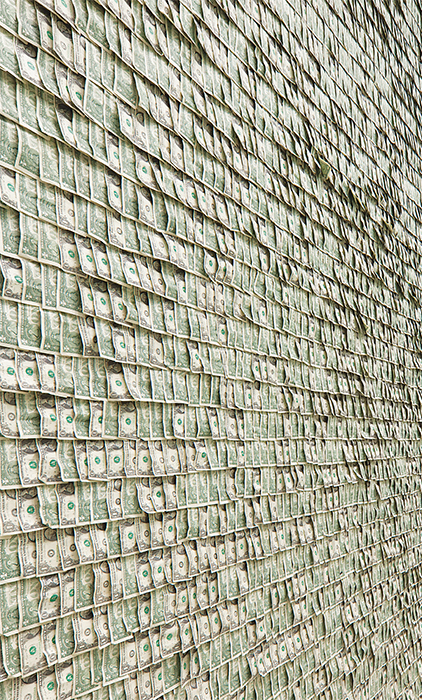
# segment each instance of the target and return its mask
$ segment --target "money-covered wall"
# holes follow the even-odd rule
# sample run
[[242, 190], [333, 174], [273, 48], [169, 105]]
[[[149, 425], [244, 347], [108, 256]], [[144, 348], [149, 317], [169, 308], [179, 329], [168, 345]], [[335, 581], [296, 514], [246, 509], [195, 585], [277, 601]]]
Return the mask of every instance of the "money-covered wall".
[[0, 700], [223, 700], [370, 700], [415, 700], [421, 696], [421, 405], [422, 355], [421, 322], [421, 17], [415, 1], [240, 0], [1, 0], [0, 5], [0, 389]]

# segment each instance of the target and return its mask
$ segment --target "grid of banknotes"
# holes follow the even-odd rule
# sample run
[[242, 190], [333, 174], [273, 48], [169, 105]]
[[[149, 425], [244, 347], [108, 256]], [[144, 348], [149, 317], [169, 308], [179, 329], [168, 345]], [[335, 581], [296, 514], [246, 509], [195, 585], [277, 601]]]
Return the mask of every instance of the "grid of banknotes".
[[0, 700], [312, 700], [416, 700], [422, 693], [421, 549], [422, 279], [420, 140], [421, 134], [420, 7], [410, 0], [390, 4], [307, 0], [1, 0], [0, 17]]

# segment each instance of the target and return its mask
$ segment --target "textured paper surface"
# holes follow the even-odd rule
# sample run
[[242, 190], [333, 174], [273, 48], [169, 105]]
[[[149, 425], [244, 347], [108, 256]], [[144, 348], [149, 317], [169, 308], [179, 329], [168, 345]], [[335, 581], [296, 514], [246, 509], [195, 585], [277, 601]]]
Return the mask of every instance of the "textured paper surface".
[[421, 695], [421, 341], [420, 12], [415, 3], [377, 4], [235, 0], [53, 0], [2, 0], [0, 16], [0, 700], [143, 700], [398, 699], [415, 700]]

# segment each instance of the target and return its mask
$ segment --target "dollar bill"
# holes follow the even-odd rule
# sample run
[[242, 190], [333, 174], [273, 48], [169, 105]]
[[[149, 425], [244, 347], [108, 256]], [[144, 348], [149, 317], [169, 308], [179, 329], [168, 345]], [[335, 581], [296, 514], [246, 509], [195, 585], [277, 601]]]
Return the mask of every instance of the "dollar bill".
[[2, 637], [2, 647], [3, 665], [8, 676], [19, 676], [21, 673], [21, 666], [19, 648], [19, 635], [15, 634], [8, 637]]
[[3, 635], [9, 634], [13, 632], [17, 632], [19, 628], [19, 586], [18, 582], [4, 584], [0, 589], [1, 607], [1, 613], [0, 617], [1, 623], [1, 630]]
[[123, 373], [125, 381], [128, 391], [132, 398], [136, 400], [141, 401], [143, 397], [139, 388], [139, 382], [137, 368], [134, 366], [125, 364], [123, 367]]
[[[58, 525], [59, 521], [58, 516], [57, 500], [54, 485], [47, 484], [45, 485], [41, 485], [37, 487], [38, 497], [39, 501], [40, 515], [43, 522], [54, 528]], [[55, 535], [55, 529], [51, 533], [47, 533], [47, 539], [54, 539]], [[50, 555], [52, 551], [50, 550]]]
[[141, 594], [152, 589], [153, 587], [153, 581], [152, 577], [151, 566], [146, 555], [142, 554], [137, 558], [136, 565], [136, 573], [137, 577], [138, 589]]
[[79, 317], [78, 320], [80, 334], [83, 346], [83, 353], [87, 356], [99, 356], [98, 346], [97, 333], [93, 318], [89, 317], [83, 318]]
[[39, 623], [39, 619], [38, 613], [41, 587], [39, 579], [35, 578], [28, 578], [20, 580], [19, 584], [19, 608], [23, 627], [29, 627]]
[[108, 290], [110, 298], [110, 302], [112, 307], [113, 315], [114, 320], [118, 323], [122, 323], [126, 320], [127, 314], [127, 309], [123, 297], [120, 285], [108, 283]]
[[[71, 100], [75, 106], [79, 109], [83, 109], [85, 93], [85, 79], [80, 75], [75, 74], [73, 71], [69, 71], [68, 76], [68, 83], [69, 95]], [[79, 46], [79, 41], [77, 43]]]
[[[70, 658], [74, 651], [75, 644], [74, 639], [74, 635], [71, 616], [66, 616], [58, 619], [56, 623], [56, 629], [57, 639], [56, 639], [58, 655], [58, 660], [63, 661]], [[75, 589], [71, 588], [72, 596]], [[67, 574], [68, 578], [69, 574]]]
[[50, 13], [46, 9], [37, 7], [36, 9], [39, 32], [40, 32], [40, 40], [42, 48], [46, 51], [51, 52], [53, 48], [53, 39], [51, 17]]
[[3, 275], [3, 285], [2, 292], [4, 296], [13, 299], [19, 299], [22, 297], [24, 288], [23, 272], [22, 263], [15, 259], [1, 256], [0, 261], [1, 270]]
[[122, 477], [125, 473], [129, 476], [126, 469], [126, 460], [124, 446], [125, 448], [124, 442], [119, 440], [109, 440], [105, 442], [107, 476], [112, 478], [115, 477]]
[[110, 637], [113, 644], [121, 642], [132, 637], [131, 632], [140, 628], [137, 615], [137, 603], [136, 599], [132, 598], [122, 602], [118, 600], [107, 606], [107, 612], [108, 616]]
[[73, 528], [60, 528], [57, 534], [61, 563], [63, 569], [68, 569], [78, 564], [80, 560], [78, 552], [75, 543]]
[[60, 524], [63, 526], [69, 526], [78, 524], [78, 503], [77, 494], [73, 483], [69, 483], [67, 484], [58, 484], [56, 490], [58, 502]]
[[53, 396], [46, 394], [37, 394], [37, 408], [41, 418], [41, 435], [44, 437], [55, 437], [57, 434], [57, 416], [55, 400]]
[[110, 560], [109, 564], [112, 593], [112, 598], [113, 602], [115, 602], [122, 599], [124, 594], [124, 577], [121, 560], [118, 556], [117, 558]]
[[[75, 609], [75, 569], [71, 569], [66, 572], [59, 573], [60, 585], [60, 604], [61, 614], [65, 615]], [[72, 640], [73, 638], [73, 629], [72, 631]], [[71, 622], [70, 618], [67, 618]]]
[[99, 649], [107, 645], [111, 642], [107, 611], [107, 607], [101, 607], [93, 609], [93, 623], [95, 632], [97, 637]]
[[[16, 164], [25, 170], [28, 171], [38, 178], [40, 170], [40, 148], [38, 138], [29, 132], [22, 130], [18, 130], [18, 143], [19, 141], [18, 152], [16, 158]], [[10, 134], [12, 143], [13, 143], [13, 134]]]
[[58, 398], [56, 400], [57, 413], [58, 419], [58, 434], [60, 438], [73, 438], [74, 434], [74, 420], [75, 416], [72, 398]]
[[18, 532], [22, 529], [18, 518], [17, 497], [16, 490], [11, 489], [0, 492], [0, 499], [2, 512], [1, 513], [2, 532], [5, 534], [10, 534]]
[[122, 400], [132, 398], [128, 390], [125, 379], [122, 366], [117, 362], [107, 362], [106, 367], [106, 371], [109, 390], [109, 398]]
[[[107, 169], [105, 172], [105, 178], [107, 187], [108, 199], [110, 205], [115, 209], [120, 212], [123, 208], [123, 202], [122, 181], [120, 175], [115, 172], [111, 170]], [[116, 160], [119, 162], [119, 159]]]
[[83, 441], [74, 441], [73, 444], [75, 455], [75, 460], [79, 478], [82, 481], [88, 481], [88, 461], [86, 443]]
[[[27, 577], [35, 576], [36, 568], [36, 561], [37, 557], [35, 539], [35, 533], [25, 533], [25, 535], [19, 538], [18, 547], [19, 557], [16, 569], [16, 576], [21, 572], [22, 576]], [[12, 544], [10, 542], [6, 541], [2, 545]], [[5, 545], [2, 549], [6, 549]]]
[[17, 492], [18, 517], [22, 531], [35, 530], [42, 527], [42, 522], [40, 517], [39, 508], [38, 495], [36, 487], [20, 489]]
[[33, 630], [23, 631], [19, 636], [19, 650], [21, 659], [22, 675], [27, 676], [41, 670], [47, 666], [47, 661], [43, 651], [41, 632], [41, 628], [38, 627]]
[[68, 67], [73, 67], [73, 47], [72, 32], [69, 25], [61, 20], [53, 16], [52, 30], [53, 28], [53, 47], [55, 51]]
[[107, 479], [107, 467], [105, 446], [103, 441], [89, 440], [86, 444], [88, 467], [88, 478], [93, 480], [98, 479]]
[[60, 700], [66, 700], [71, 696], [73, 687], [73, 661], [68, 661], [56, 664], [55, 669], [57, 688], [56, 693]]
[[151, 545], [151, 533], [150, 529], [149, 516], [145, 513], [141, 513], [140, 517], [136, 519], [136, 539], [138, 548], [141, 553], [149, 549]]
[[88, 281], [80, 278], [77, 278], [82, 306], [83, 312], [88, 315], [95, 316], [94, 298], [93, 293], [91, 286]]
[[50, 576], [41, 577], [40, 581], [41, 583], [41, 593], [39, 607], [39, 613], [40, 621], [44, 621], [53, 618], [60, 617], [60, 581], [58, 575], [54, 575]]
[[[57, 684], [54, 669], [46, 669], [39, 674], [38, 681], [39, 692], [42, 698], [46, 698], [46, 700], [53, 700], [54, 697], [57, 697]], [[45, 650], [52, 648], [54, 648], [55, 644], [50, 642], [47, 631], [45, 633], [43, 628], [43, 646]], [[47, 650], [48, 657], [49, 656], [52, 663], [57, 659], [57, 654], [51, 656]], [[49, 631], [53, 632], [53, 625], [48, 625]], [[54, 629], [55, 631], [55, 624]]]
[[45, 530], [37, 531], [36, 535], [37, 559], [37, 574], [39, 575], [52, 573], [60, 570], [60, 557], [57, 539], [57, 534], [55, 530], [48, 528], [43, 529]]
[[41, 384], [41, 391], [44, 393], [54, 393], [56, 388], [55, 360], [53, 355], [36, 354], [36, 359], [39, 379]]
[[74, 529], [74, 542], [79, 556], [79, 560], [81, 563], [92, 562], [95, 558], [95, 553], [90, 531], [89, 527], [83, 526], [85, 527], [78, 527]]
[[26, 305], [20, 305], [18, 309], [19, 313], [18, 326], [19, 345], [23, 347], [39, 349], [41, 344], [41, 317], [39, 307]]
[[128, 519], [119, 521], [119, 529], [122, 552], [123, 555], [129, 554], [137, 552], [136, 529], [135, 519]]
[[112, 277], [108, 251], [108, 250], [104, 243], [100, 241], [92, 240], [91, 244], [98, 273], [100, 277], [108, 279]]
[[124, 438], [135, 438], [137, 435], [137, 411], [136, 406], [134, 403], [126, 401], [126, 402], [119, 404], [119, 437]]
[[58, 450], [58, 444], [56, 440], [42, 439], [37, 442], [37, 444], [40, 457], [39, 474], [39, 479], [45, 483], [54, 483], [61, 480], [60, 461]]
[[100, 562], [102, 563], [92, 565], [95, 577], [94, 601], [96, 605], [102, 605], [110, 601], [112, 593], [111, 590], [111, 582], [109, 566], [107, 562]]
[[97, 638], [94, 627], [94, 617], [92, 609], [91, 610], [83, 611], [72, 617], [72, 622], [74, 631], [75, 645], [75, 652], [82, 652], [94, 647], [97, 642]]
[[74, 593], [75, 599], [74, 606], [76, 610], [78, 610], [92, 606], [94, 593], [94, 575], [92, 566], [89, 564], [84, 564], [84, 565], [77, 567], [74, 572]]
[[89, 427], [90, 437], [95, 438], [101, 438], [103, 433], [103, 424], [104, 406], [103, 402], [96, 402], [90, 401], [90, 423]]
[[110, 543], [107, 533], [107, 523], [98, 523], [98, 524], [90, 526], [90, 532], [91, 538], [94, 548], [96, 561], [106, 559], [109, 552], [115, 554], [114, 547]]
[[123, 515], [122, 508], [122, 481], [119, 479], [114, 479], [108, 483], [107, 492], [107, 503], [108, 511], [110, 518], [120, 519]]
[[119, 660], [119, 646], [115, 645], [108, 645], [104, 650], [102, 660], [102, 666], [101, 677], [107, 682], [109, 682], [117, 679], [119, 675], [119, 669], [120, 665]]
[[15, 352], [11, 349], [3, 348], [0, 352], [0, 385], [3, 390], [17, 391], [19, 388], [16, 371]]
[[126, 695], [133, 696], [131, 695], [139, 693], [138, 675], [135, 671], [131, 673], [125, 677], [124, 683], [124, 687]]
[[83, 271], [88, 275], [97, 275], [97, 270], [93, 251], [91, 246], [91, 242], [89, 238], [85, 237], [75, 234], [74, 240], [76, 245], [80, 262], [81, 267]]
[[37, 49], [33, 46], [29, 44], [25, 44], [20, 41], [16, 41], [16, 54], [18, 61], [21, 74], [23, 78], [33, 84], [37, 84], [39, 87], [43, 87], [38, 69], [37, 60]]
[[149, 560], [151, 571], [151, 575], [154, 582], [155, 586], [163, 586], [166, 582], [165, 569], [163, 555], [163, 550], [161, 549], [149, 553]]
[[74, 675], [74, 682], [73, 686], [74, 690], [73, 692], [78, 694], [84, 690], [92, 688], [91, 661], [90, 653], [83, 653], [74, 657], [73, 663]]
[[99, 280], [92, 280], [91, 287], [94, 305], [97, 315], [111, 320], [113, 319], [113, 312], [108, 291], [107, 283]]

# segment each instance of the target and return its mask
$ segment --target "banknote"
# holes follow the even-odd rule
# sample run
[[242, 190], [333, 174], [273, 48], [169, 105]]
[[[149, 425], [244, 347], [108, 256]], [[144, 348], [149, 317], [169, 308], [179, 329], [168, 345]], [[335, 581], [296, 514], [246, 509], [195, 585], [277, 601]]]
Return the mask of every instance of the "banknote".
[[124, 621], [124, 612], [121, 602], [116, 602], [104, 608], [100, 608], [100, 610], [106, 610], [108, 621], [107, 633], [113, 644], [115, 644], [126, 639], [130, 636], [127, 631], [127, 627]]
[[17, 493], [17, 509], [20, 525], [23, 531], [34, 530], [42, 527], [42, 523], [39, 510], [38, 495], [36, 488], [32, 487], [33, 488], [20, 489]]
[[[108, 198], [110, 205], [118, 211], [122, 211], [123, 204], [122, 182], [119, 175], [111, 170], [106, 170], [105, 176], [107, 185]], [[116, 162], [119, 163], [119, 157]]]
[[[40, 146], [37, 137], [24, 130], [18, 130], [18, 151], [16, 159], [16, 163], [20, 165], [25, 170], [31, 173], [37, 177], [40, 171]], [[12, 139], [13, 143], [13, 136], [11, 133]]]
[[[48, 698], [52, 698], [57, 691], [57, 686], [55, 674], [54, 669], [46, 669], [39, 674], [39, 683], [40, 693], [44, 697]], [[49, 644], [43, 638], [44, 648]]]
[[130, 476], [130, 468], [125, 466], [130, 460], [130, 455], [125, 456], [125, 445], [122, 440], [105, 441], [107, 477], [120, 477], [124, 475]]
[[37, 16], [37, 21], [39, 30], [41, 45], [44, 50], [51, 52], [53, 48], [53, 42], [52, 25], [51, 16], [47, 9], [41, 8], [36, 8]]
[[[59, 618], [56, 624], [58, 660], [62, 661], [70, 658], [74, 650], [74, 636], [71, 616]], [[66, 661], [58, 666], [58, 673], [57, 677], [59, 688], [69, 690], [69, 688], [73, 687], [73, 665], [71, 659], [70, 661]], [[62, 673], [66, 672], [64, 679]]]
[[106, 367], [106, 372], [109, 389], [109, 398], [121, 400], [132, 398], [127, 387], [121, 364], [117, 362], [107, 362]]
[[[262, 4], [225, 12], [204, 1], [200, 7], [159, 0], [156, 8], [112, 0], [103, 5], [46, 1], [40, 6], [25, 1], [0, 7], [1, 40], [0, 259], [1, 284], [0, 363], [1, 636], [5, 695], [46, 700], [90, 694], [94, 700], [167, 697], [274, 698], [287, 686], [296, 698], [323, 692], [329, 677], [332, 696], [348, 693], [336, 670], [351, 672], [359, 661], [354, 651], [339, 655], [330, 627], [346, 620], [368, 637], [360, 612], [395, 600], [403, 582], [393, 563], [406, 537], [409, 567], [417, 561], [402, 520], [379, 508], [394, 490], [391, 474], [406, 478], [404, 513], [415, 508], [418, 387], [419, 362], [414, 337], [418, 322], [418, 182], [411, 145], [397, 120], [394, 137], [405, 155], [393, 180], [387, 172], [379, 187], [379, 150], [390, 113], [401, 109], [395, 90], [384, 90], [382, 108], [361, 116], [362, 100], [343, 102], [354, 91], [356, 64], [347, 25], [336, 15], [336, 28], [342, 34], [341, 80], [321, 79], [319, 65], [324, 65], [318, 38], [334, 16], [308, 8], [309, 29], [294, 38], [295, 62], [290, 58], [294, 19]], [[345, 578], [342, 591], [328, 584], [346, 570], [370, 566], [381, 538], [382, 563], [360, 580], [366, 592], [354, 601]], [[365, 511], [368, 494], [359, 480], [373, 469], [377, 479], [370, 517]], [[393, 695], [401, 695], [405, 651], [399, 648]], [[335, 653], [328, 676], [312, 667]], [[414, 46], [412, 24], [400, 24], [407, 45]], [[354, 41], [366, 45], [370, 31], [359, 26]], [[382, 572], [385, 588], [368, 591]], [[391, 614], [386, 639], [397, 631]], [[352, 599], [340, 616], [342, 595]], [[359, 667], [355, 681], [362, 682], [367, 672]], [[377, 522], [395, 522], [382, 533]], [[372, 680], [375, 696], [383, 683]], [[375, 129], [376, 141], [364, 134]]]
[[29, 44], [25, 44], [19, 41], [16, 45], [16, 54], [18, 61], [21, 74], [24, 79], [34, 84], [36, 84], [42, 87], [42, 82], [39, 73], [37, 63], [37, 51], [35, 47]]
[[119, 413], [118, 424], [119, 437], [124, 438], [135, 438], [137, 435], [137, 406], [132, 402], [127, 401], [119, 404]]
[[119, 479], [114, 479], [108, 483], [107, 494], [107, 505], [108, 511], [110, 518], [114, 518], [118, 519], [123, 516], [122, 503], [122, 481]]
[[1, 624], [2, 634], [9, 634], [18, 630], [19, 624], [19, 584], [15, 582], [3, 585], [1, 591], [0, 590], [2, 611], [1, 616]]
[[117, 601], [122, 599], [124, 595], [124, 574], [122, 566], [121, 558], [117, 558], [110, 561], [109, 565], [110, 569], [110, 573], [112, 592], [112, 600]]
[[19, 649], [19, 639], [18, 635], [13, 635], [9, 637], [5, 637], [2, 645], [3, 663], [7, 675], [12, 676], [18, 676], [21, 671], [21, 667]]
[[94, 521], [100, 522], [106, 520], [108, 515], [107, 506], [107, 486], [105, 482], [97, 481], [92, 483], [91, 487], [92, 499], [92, 516]]
[[[60, 461], [58, 450], [58, 445], [57, 441], [49, 439], [40, 439], [37, 444], [40, 457], [39, 472], [39, 479], [45, 483], [54, 483], [61, 480]], [[55, 414], [50, 414], [54, 416], [55, 418]], [[50, 422], [54, 425], [53, 421]]]
[[94, 438], [98, 438], [102, 437], [103, 432], [103, 428], [104, 406], [103, 402], [96, 402], [90, 401], [90, 420], [89, 429], [90, 437]]
[[56, 675], [57, 689], [57, 693], [61, 700], [63, 700], [68, 697], [72, 693], [73, 681], [73, 664], [71, 660], [62, 663], [56, 664], [55, 671]]
[[80, 562], [79, 556], [75, 541], [73, 528], [63, 528], [58, 531], [58, 542], [61, 561], [63, 569], [71, 568]]
[[41, 593], [39, 607], [39, 615], [41, 621], [47, 620], [51, 618], [55, 618], [60, 616], [60, 581], [58, 575], [46, 576], [41, 578]]
[[19, 386], [16, 373], [15, 352], [11, 349], [3, 348], [0, 354], [1, 387], [5, 390], [18, 390]]
[[14, 394], [4, 393], [1, 398], [0, 416], [1, 422], [2, 433], [7, 436], [14, 437], [18, 436], [18, 431], [16, 411], [16, 399]]
[[111, 589], [110, 570], [107, 562], [102, 562], [99, 564], [95, 564], [93, 568], [95, 579], [94, 599], [97, 606], [108, 602], [111, 598]]
[[166, 582], [165, 569], [162, 549], [159, 549], [149, 553], [149, 562], [151, 571], [151, 575], [155, 586], [163, 586]]
[[145, 633], [141, 633], [135, 637], [136, 641], [137, 654], [138, 662], [138, 668], [141, 670], [149, 667], [152, 661], [152, 653], [150, 637]]
[[30, 630], [23, 632], [19, 635], [19, 650], [21, 658], [22, 672], [25, 677], [37, 671], [41, 670], [47, 665], [47, 661], [43, 651], [41, 632], [41, 628], [35, 628], [34, 630]]
[[[71, 612], [75, 609], [75, 569], [71, 569], [68, 571], [63, 573], [59, 573], [60, 585], [60, 607], [62, 615]], [[66, 619], [71, 623], [70, 617]], [[73, 640], [73, 633], [72, 638]]]
[[91, 661], [90, 654], [85, 653], [76, 656], [73, 661], [74, 679], [74, 685], [73, 683], [74, 692], [78, 693], [82, 691], [83, 688], [92, 688], [91, 671]]
[[95, 579], [93, 569], [90, 564], [84, 564], [84, 565], [76, 568], [74, 572], [74, 594], [75, 598], [74, 605], [77, 610], [88, 607], [92, 605], [95, 585]]
[[52, 22], [53, 36], [53, 46], [56, 52], [59, 56], [69, 67], [73, 67], [73, 47], [71, 27], [61, 20], [54, 17]]
[[80, 652], [84, 651], [96, 645], [97, 641], [97, 637], [94, 628], [94, 618], [92, 610], [88, 610], [79, 613], [72, 618], [75, 641], [75, 651]]
[[23, 268], [21, 262], [15, 259], [1, 256], [0, 263], [3, 279], [3, 285], [2, 292], [4, 296], [13, 299], [19, 299], [22, 297], [24, 285], [23, 276]]
[[122, 322], [126, 320], [127, 312], [121, 289], [118, 285], [108, 283], [108, 291], [113, 314], [113, 317], [116, 322]]

